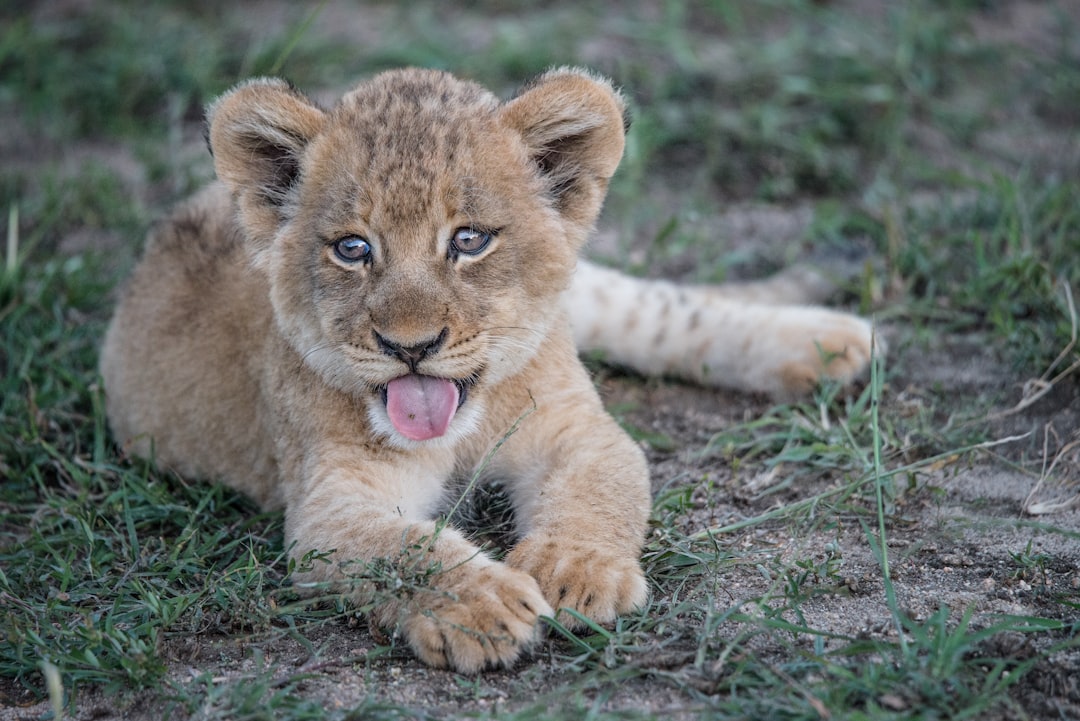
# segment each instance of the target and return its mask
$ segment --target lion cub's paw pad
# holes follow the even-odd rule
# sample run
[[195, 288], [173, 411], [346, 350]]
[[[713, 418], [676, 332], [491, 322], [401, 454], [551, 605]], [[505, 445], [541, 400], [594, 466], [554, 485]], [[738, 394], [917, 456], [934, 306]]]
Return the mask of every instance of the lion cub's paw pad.
[[[644, 605], [648, 596], [647, 584], [636, 556], [601, 546], [555, 540], [525, 539], [507, 556], [507, 563], [530, 573], [538, 582], [547, 600], [556, 609], [571, 609], [599, 623], [607, 623]], [[581, 624], [572, 616], [562, 613], [557, 619], [566, 626], [572, 628]]]
[[474, 569], [467, 564], [448, 572], [436, 587], [418, 596], [403, 626], [404, 633], [415, 653], [426, 663], [432, 666], [470, 673], [492, 666], [509, 666], [540, 636], [539, 617], [553, 613], [533, 578], [501, 563]]

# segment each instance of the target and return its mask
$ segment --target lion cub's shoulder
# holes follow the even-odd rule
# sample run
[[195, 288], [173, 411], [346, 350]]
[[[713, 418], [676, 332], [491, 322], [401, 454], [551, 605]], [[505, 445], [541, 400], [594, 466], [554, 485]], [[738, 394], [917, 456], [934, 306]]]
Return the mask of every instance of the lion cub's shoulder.
[[143, 256], [155, 258], [159, 256], [168, 257], [170, 265], [154, 267], [157, 272], [183, 272], [185, 282], [197, 281], [202, 274], [216, 274], [224, 267], [235, 262], [243, 262], [246, 255], [244, 233], [237, 220], [235, 208], [227, 188], [216, 181], [174, 208], [167, 216], [155, 223], [148, 237]]

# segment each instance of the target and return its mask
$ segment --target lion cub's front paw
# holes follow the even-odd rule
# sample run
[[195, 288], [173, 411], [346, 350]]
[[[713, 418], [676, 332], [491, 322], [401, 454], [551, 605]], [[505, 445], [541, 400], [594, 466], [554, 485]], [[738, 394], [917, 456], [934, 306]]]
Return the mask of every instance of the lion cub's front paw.
[[[618, 615], [630, 612], [643, 605], [648, 597], [647, 584], [636, 556], [605, 545], [545, 537], [524, 539], [509, 553], [506, 563], [529, 573], [539, 584], [547, 601], [557, 609], [572, 609], [599, 623], [613, 622]], [[558, 621], [571, 628], [581, 625], [575, 618], [567, 614], [559, 614]]]
[[538, 618], [542, 615], [551, 615], [552, 611], [533, 577], [500, 563], [481, 564], [473, 561], [447, 571], [435, 580], [435, 587], [419, 593], [409, 605], [402, 631], [415, 653], [427, 664], [437, 667], [448, 667], [464, 673], [476, 672], [488, 666], [510, 665], [539, 635]]
[[864, 375], [874, 352], [883, 352], [883, 342], [874, 338], [872, 325], [868, 321], [852, 315], [821, 309], [813, 309], [813, 314], [805, 324], [789, 331], [792, 335], [789, 354], [777, 368], [777, 375], [782, 387], [782, 394], [791, 397], [806, 395], [823, 379], [828, 378], [847, 384]]

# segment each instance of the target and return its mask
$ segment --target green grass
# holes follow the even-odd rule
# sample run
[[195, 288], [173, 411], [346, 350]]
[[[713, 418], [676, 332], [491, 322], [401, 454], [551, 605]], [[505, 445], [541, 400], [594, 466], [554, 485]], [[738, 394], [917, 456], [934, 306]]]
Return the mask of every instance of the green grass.
[[[201, 105], [241, 77], [278, 70], [307, 89], [337, 87], [367, 72], [403, 63], [448, 68], [506, 92], [552, 64], [589, 64], [615, 77], [629, 95], [636, 119], [603, 222], [623, 235], [616, 262], [644, 273], [691, 259], [694, 279], [720, 278], [769, 263], [750, 250], [732, 254], [716, 242], [708, 220], [724, 202], [797, 201], [814, 205], [804, 246], [840, 250], [854, 239], [871, 247], [871, 262], [850, 296], [893, 329], [888, 367], [861, 393], [849, 399], [826, 387], [804, 403], [775, 406], [696, 445], [649, 428], [632, 429], [659, 454], [687, 453], [743, 479], [762, 478], [735, 515], [701, 524], [700, 509], [728, 501], [730, 487], [687, 471], [657, 496], [644, 564], [654, 592], [649, 607], [608, 627], [570, 634], [554, 624], [536, 662], [505, 673], [454, 680], [452, 701], [500, 718], [635, 718], [649, 713], [619, 700], [628, 687], [676, 700], [665, 711], [716, 718], [1024, 718], [1024, 689], [1080, 644], [1076, 591], [1040, 591], [1037, 614], [1013, 618], [942, 606], [915, 614], [895, 578], [910, 571], [912, 552], [881, 553], [891, 534], [905, 530], [909, 508], [934, 501], [933, 472], [986, 460], [997, 435], [988, 413], [1019, 401], [1015, 385], [1062, 372], [1078, 359], [1068, 293], [1080, 291], [1080, 184], [1061, 158], [1024, 155], [1020, 139], [1075, 130], [1080, 68], [1076, 29], [1064, 16], [1045, 47], [1027, 50], [977, 36], [974, 20], [996, 3], [894, 3], [878, 17], [856, 18], [845, 5], [797, 0], [682, 2], [627, 4], [553, 2], [541, 7], [511, 2], [376, 4], [367, 9], [384, 30], [373, 45], [331, 36], [308, 5], [261, 29], [213, 3], [115, 3], [68, 15], [20, 2], [0, 12], [0, 116], [39, 151], [2, 147], [0, 205], [12, 217], [0, 287], [0, 702], [15, 705], [56, 692], [68, 714], [96, 689], [118, 694], [120, 709], [151, 701], [181, 718], [260, 719], [445, 718], [447, 710], [381, 693], [393, 665], [420, 684], [408, 653], [391, 641], [366, 636], [354, 605], [336, 597], [304, 602], [290, 588], [280, 520], [225, 489], [188, 482], [123, 455], [107, 436], [95, 355], [119, 283], [152, 219], [206, 175], [208, 165], [175, 151], [197, 132]], [[921, 384], [910, 369], [948, 333], [972, 339], [1014, 373], [1012, 385], [957, 397], [954, 388]], [[839, 633], [819, 621], [820, 603], [884, 600], [884, 628], [864, 635]], [[1072, 561], [1031, 547], [1009, 558], [1013, 581], [1042, 581]], [[874, 579], [852, 578], [839, 538], [854, 527], [877, 556]], [[365, 691], [340, 709], [323, 703], [320, 687], [339, 668], [366, 682]], [[498, 492], [473, 497], [461, 514], [486, 525], [495, 544], [504, 518]], [[758, 539], [777, 535], [838, 540], [783, 555]], [[357, 573], [385, 587], [423, 583], [372, 565]], [[1016, 530], [1080, 541], [1052, 517]], [[1016, 151], [980, 144], [990, 131], [1014, 132]], [[127, 150], [141, 182], [111, 156]], [[82, 163], [68, 154], [80, 148], [106, 148]], [[1020, 637], [1032, 651], [1014, 653], [1001, 640]], [[1057, 379], [1058, 392], [1076, 388], [1076, 372]], [[98, 238], [104, 252], [71, 241]]]

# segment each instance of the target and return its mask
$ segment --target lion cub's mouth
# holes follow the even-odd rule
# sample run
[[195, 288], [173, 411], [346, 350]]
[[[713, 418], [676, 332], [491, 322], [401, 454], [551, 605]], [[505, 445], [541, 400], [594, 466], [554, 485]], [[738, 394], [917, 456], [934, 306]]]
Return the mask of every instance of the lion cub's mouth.
[[397, 431], [407, 438], [417, 441], [429, 440], [444, 435], [457, 411], [464, 402], [467, 394], [467, 386], [454, 380], [416, 374], [408, 374], [391, 380], [382, 390], [382, 396], [390, 421]]

